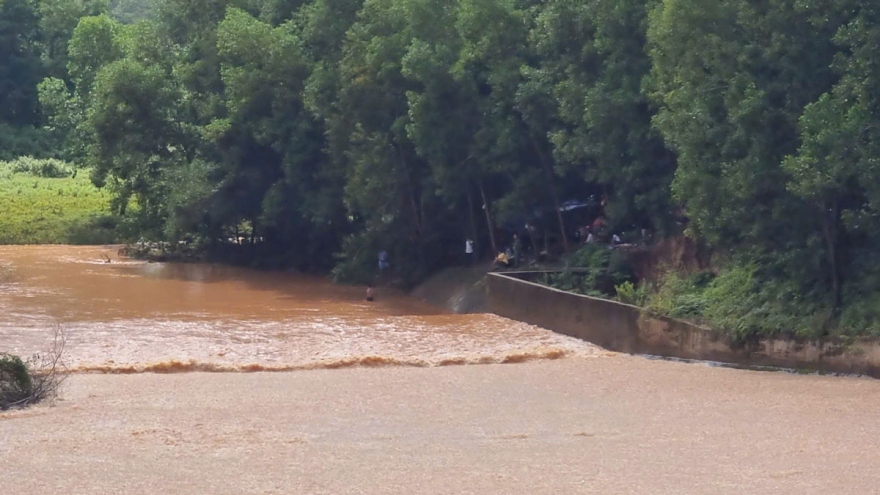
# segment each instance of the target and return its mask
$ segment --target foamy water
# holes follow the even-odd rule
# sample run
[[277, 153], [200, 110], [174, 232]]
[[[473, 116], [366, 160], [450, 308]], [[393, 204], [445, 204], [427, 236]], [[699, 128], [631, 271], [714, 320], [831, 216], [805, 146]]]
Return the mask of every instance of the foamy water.
[[[29, 355], [49, 347], [57, 324], [67, 336], [67, 364], [75, 371], [97, 371], [123, 373], [146, 371], [248, 371], [395, 365], [418, 366], [500, 363], [600, 354], [595, 346], [542, 329], [491, 315], [452, 315], [396, 292], [380, 290], [377, 302], [364, 302], [362, 288], [335, 285], [323, 279], [293, 274], [270, 273], [202, 264], [172, 264], [140, 262], [118, 257], [114, 248], [55, 246], [0, 246], [0, 260], [12, 274], [0, 287], [0, 351]], [[100, 261], [108, 255], [112, 263]]]

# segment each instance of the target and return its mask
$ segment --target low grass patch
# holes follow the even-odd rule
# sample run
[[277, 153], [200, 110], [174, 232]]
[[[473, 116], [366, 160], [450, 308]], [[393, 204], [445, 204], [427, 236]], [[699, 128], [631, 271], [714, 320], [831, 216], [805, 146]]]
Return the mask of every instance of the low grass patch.
[[21, 159], [10, 162], [0, 162], [0, 240], [0, 244], [47, 244], [56, 243], [91, 244], [110, 243], [115, 241], [115, 225], [109, 209], [111, 197], [107, 191], [98, 189], [92, 185], [88, 177], [88, 171], [81, 170], [75, 174], [60, 162], [44, 167], [38, 166], [24, 166]]

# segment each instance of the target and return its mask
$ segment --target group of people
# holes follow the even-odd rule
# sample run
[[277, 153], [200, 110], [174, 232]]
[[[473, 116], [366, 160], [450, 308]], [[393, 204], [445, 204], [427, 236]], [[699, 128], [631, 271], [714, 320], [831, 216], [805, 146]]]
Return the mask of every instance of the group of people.
[[591, 224], [578, 228], [574, 233], [574, 239], [577, 244], [590, 244], [602, 242], [606, 242], [611, 246], [615, 246], [622, 243], [622, 239], [618, 234], [614, 233], [609, 236], [606, 229], [607, 224], [603, 217], [599, 216]]
[[494, 261], [494, 266], [497, 268], [513, 268], [519, 266], [523, 259], [524, 244], [522, 239], [518, 233], [513, 233], [510, 245], [509, 245], [502, 251], [498, 253]]
[[[524, 241], [523, 236], [527, 237], [526, 241], [534, 239], [535, 226], [526, 223], [522, 236], [517, 232], [513, 233], [509, 243], [502, 251], [498, 252], [492, 265], [497, 268], [516, 268], [524, 261], [524, 250], [530, 247]], [[589, 225], [583, 226], [575, 231], [574, 240], [580, 244], [587, 244], [600, 242], [600, 237], [604, 239], [607, 224], [603, 216], [599, 216]], [[476, 255], [473, 238], [466, 238], [464, 246], [464, 260], [465, 266], [473, 266], [476, 262]], [[378, 252], [378, 267], [380, 275], [389, 268], [388, 254], [385, 250]], [[367, 286], [366, 301], [375, 301], [375, 287], [371, 284]], [[612, 234], [609, 241], [610, 246], [620, 245], [622, 241], [618, 234]]]

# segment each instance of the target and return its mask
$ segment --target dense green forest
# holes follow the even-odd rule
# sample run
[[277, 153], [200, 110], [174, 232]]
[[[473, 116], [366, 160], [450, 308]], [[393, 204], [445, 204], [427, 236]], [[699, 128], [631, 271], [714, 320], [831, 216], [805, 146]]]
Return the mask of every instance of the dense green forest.
[[241, 239], [248, 261], [266, 266], [332, 271], [342, 279], [363, 280], [374, 275], [377, 251], [386, 250], [394, 276], [412, 281], [453, 260], [471, 237], [484, 257], [502, 249], [526, 222], [538, 228], [530, 237], [560, 251], [573, 245], [582, 220], [566, 211], [571, 202], [605, 217], [608, 231], [629, 240], [687, 235], [712, 254], [712, 267], [704, 273], [673, 273], [641, 289], [667, 314], [703, 319], [743, 337], [761, 332], [806, 335], [880, 333], [880, 221], [876, 207], [880, 193], [880, 5], [866, 0], [61, 0], [0, 0], [0, 159], [56, 157], [77, 165], [112, 196], [112, 207], [132, 232], [147, 239], [190, 240], [210, 250]]

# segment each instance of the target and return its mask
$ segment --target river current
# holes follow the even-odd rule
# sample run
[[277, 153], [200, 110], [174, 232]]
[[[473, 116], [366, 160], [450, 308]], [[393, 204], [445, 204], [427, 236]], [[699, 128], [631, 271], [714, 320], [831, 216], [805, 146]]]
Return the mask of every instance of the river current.
[[[381, 289], [374, 304], [363, 301], [363, 288], [336, 285], [320, 278], [207, 265], [146, 263], [120, 258], [113, 247], [0, 247], [0, 350], [28, 355], [50, 346], [55, 327], [68, 335], [67, 364], [74, 370], [57, 398], [27, 409], [0, 412], [0, 479], [21, 492], [66, 495], [184, 493], [216, 495], [263, 494], [529, 494], [738, 494], [777, 495], [878, 493], [877, 453], [880, 449], [880, 381], [853, 377], [812, 376], [739, 370], [648, 359], [614, 353], [531, 326], [490, 315], [451, 315], [399, 293]], [[289, 373], [138, 373], [143, 372], [289, 370]], [[441, 366], [485, 362], [484, 366]]]
[[208, 264], [149, 263], [118, 256], [116, 247], [40, 246], [0, 246], [0, 351], [28, 355], [48, 349], [56, 327], [67, 335], [66, 364], [74, 371], [125, 373], [148, 371], [250, 371], [395, 365], [430, 366], [454, 364], [514, 362], [592, 354], [602, 351], [586, 343], [539, 328], [488, 314], [462, 315], [450, 314], [399, 292], [380, 289], [375, 302], [364, 301], [364, 288], [338, 285], [323, 278], [291, 273], [274, 273]]

